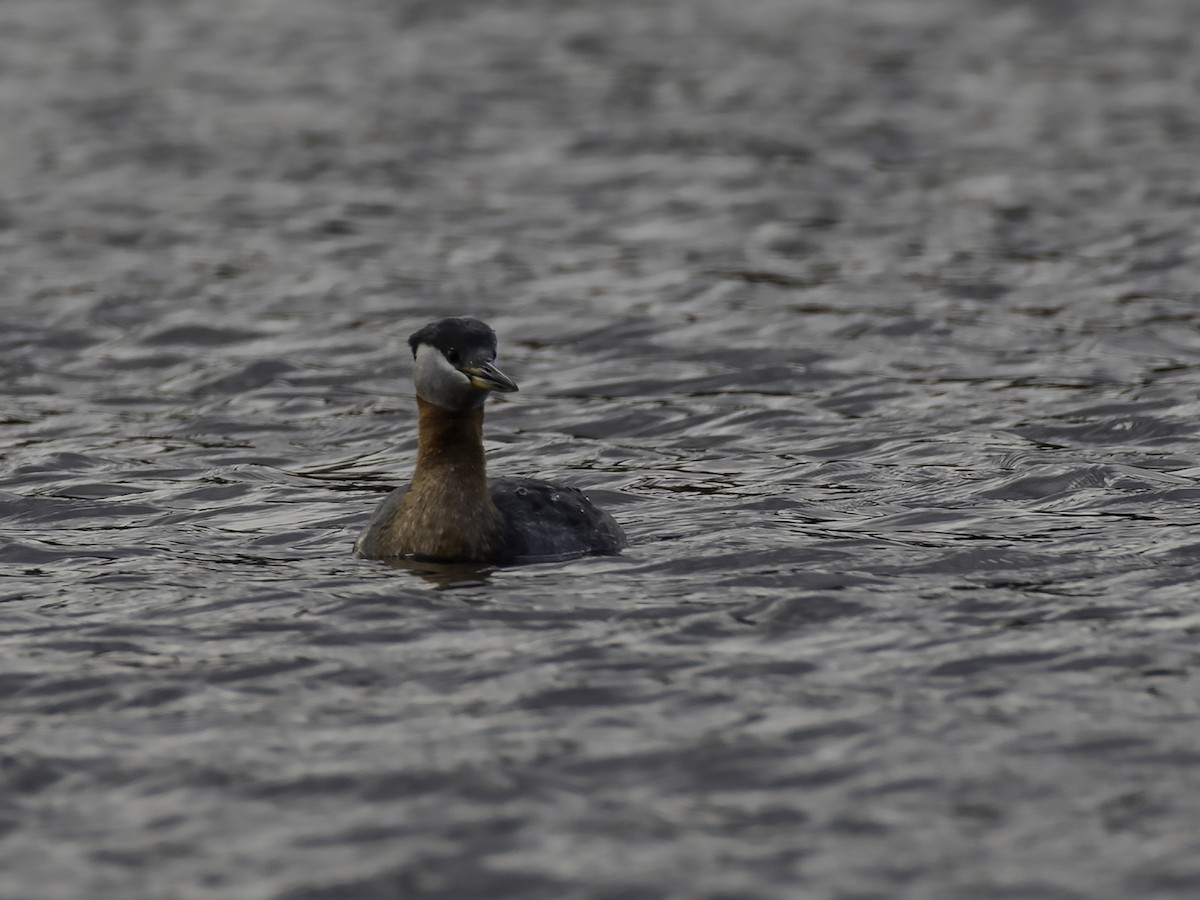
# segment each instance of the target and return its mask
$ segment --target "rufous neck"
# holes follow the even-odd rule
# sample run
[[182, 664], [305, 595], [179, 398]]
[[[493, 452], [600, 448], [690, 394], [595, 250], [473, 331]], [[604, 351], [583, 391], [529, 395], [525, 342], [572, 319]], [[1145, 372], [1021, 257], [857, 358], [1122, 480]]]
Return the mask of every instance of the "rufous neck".
[[417, 397], [418, 413], [419, 444], [415, 476], [434, 469], [450, 469], [454, 478], [486, 483], [486, 472], [482, 434], [484, 411], [483, 405], [464, 411], [448, 410]]

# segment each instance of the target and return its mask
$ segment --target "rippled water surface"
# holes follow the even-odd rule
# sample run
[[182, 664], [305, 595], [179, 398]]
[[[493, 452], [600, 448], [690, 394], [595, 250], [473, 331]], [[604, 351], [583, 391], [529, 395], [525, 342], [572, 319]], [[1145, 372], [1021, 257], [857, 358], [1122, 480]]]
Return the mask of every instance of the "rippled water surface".
[[[1200, 7], [1188, 0], [1023, 3], [1012, 0], [346, 2], [156, 3], [9, 0], [0, 6], [0, 660], [0, 896], [33, 900], [135, 898], [672, 898], [1188, 898], [1200, 895], [1198, 669], [1200, 522]], [[416, 449], [407, 334], [452, 312], [489, 320], [521, 390], [489, 407], [490, 470], [577, 483], [620, 519], [632, 540], [623, 556], [494, 570], [399, 569], [350, 557], [351, 541], [385, 491], [406, 478]]]

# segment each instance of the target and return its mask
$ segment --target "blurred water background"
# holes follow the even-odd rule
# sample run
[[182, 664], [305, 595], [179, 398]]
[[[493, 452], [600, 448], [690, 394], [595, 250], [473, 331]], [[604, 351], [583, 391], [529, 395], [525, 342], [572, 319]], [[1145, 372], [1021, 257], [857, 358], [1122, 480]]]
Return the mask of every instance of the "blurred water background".
[[[0, 27], [0, 896], [25, 900], [445, 898], [1067, 900], [1198, 897], [1200, 469], [1200, 6], [1187, 0], [743, 0], [257, 0], [245, 3], [4, 0]], [[498, 330], [503, 364], [523, 389], [489, 407], [491, 470], [577, 483], [621, 520], [632, 542], [623, 557], [495, 570], [410, 571], [350, 558], [352, 539], [384, 492], [407, 477], [416, 446], [407, 334], [441, 314], [476, 314]]]

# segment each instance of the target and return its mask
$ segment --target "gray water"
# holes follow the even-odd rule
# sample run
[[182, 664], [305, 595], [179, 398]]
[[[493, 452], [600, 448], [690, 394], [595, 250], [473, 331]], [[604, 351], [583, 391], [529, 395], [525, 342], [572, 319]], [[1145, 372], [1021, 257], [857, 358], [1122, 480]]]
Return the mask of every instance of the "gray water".
[[[1188, 0], [1025, 3], [1014, 0], [622, 0], [165, 2], [5, 0], [0, 18], [0, 896], [24, 900], [485, 898], [971, 900], [1198, 897], [1200, 472], [1200, 6]], [[353, 538], [385, 491], [406, 479], [416, 447], [407, 334], [451, 312], [487, 319], [522, 390], [489, 407], [490, 470], [581, 485], [624, 524], [632, 545], [622, 556], [493, 570], [395, 568], [350, 557]]]

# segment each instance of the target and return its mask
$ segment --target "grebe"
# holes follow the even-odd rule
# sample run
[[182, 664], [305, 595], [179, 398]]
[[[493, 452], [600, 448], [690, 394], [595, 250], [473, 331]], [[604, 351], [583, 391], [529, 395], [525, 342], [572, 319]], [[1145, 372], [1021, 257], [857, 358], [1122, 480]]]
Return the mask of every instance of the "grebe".
[[412, 482], [387, 496], [355, 543], [356, 556], [376, 559], [403, 558], [441, 562], [509, 563], [595, 554], [614, 555], [626, 544], [624, 533], [611, 516], [593, 505], [578, 489], [525, 478], [486, 478], [482, 432], [485, 402], [490, 391], [514, 392], [517, 384], [495, 366], [496, 336], [491, 328], [475, 318], [451, 317], [428, 324], [408, 338], [414, 357], [414, 379], [417, 397], [419, 446]]

